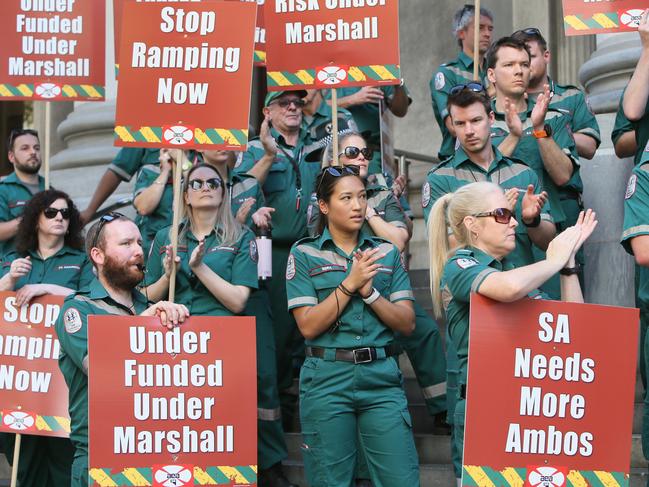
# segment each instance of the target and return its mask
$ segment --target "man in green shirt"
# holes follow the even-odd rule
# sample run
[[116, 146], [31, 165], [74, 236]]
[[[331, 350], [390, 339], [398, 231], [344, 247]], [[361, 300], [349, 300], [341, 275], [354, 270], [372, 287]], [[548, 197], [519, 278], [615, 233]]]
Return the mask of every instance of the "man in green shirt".
[[569, 115], [571, 119], [571, 128], [579, 156], [588, 159], [592, 159], [601, 142], [600, 131], [596, 118], [588, 106], [584, 93], [576, 86], [556, 84], [548, 75], [548, 66], [552, 58], [545, 39], [537, 28], [527, 28], [513, 33], [512, 37], [526, 43], [531, 55], [530, 72], [530, 80], [527, 92], [529, 97], [533, 99], [544, 91], [544, 85], [549, 85], [551, 94], [550, 107]]
[[13, 250], [13, 238], [15, 237], [24, 207], [35, 193], [45, 190], [44, 178], [38, 175], [41, 165], [40, 144], [37, 131], [27, 129], [18, 129], [12, 131], [9, 136], [8, 145], [9, 150], [8, 155], [9, 160], [14, 167], [14, 171], [0, 182], [0, 250], [4, 253]]
[[[443, 141], [438, 153], [439, 160], [443, 160], [452, 155], [456, 147], [455, 135], [447, 109], [447, 99], [451, 89], [455, 86], [473, 81], [480, 81], [483, 86], [487, 86], [486, 70], [482, 64], [479, 69], [479, 80], [474, 80], [473, 72], [475, 7], [471, 5], [466, 5], [455, 13], [453, 21], [453, 32], [460, 48], [460, 52], [457, 58], [440, 66], [430, 81], [430, 90], [435, 118], [442, 133]], [[493, 15], [488, 9], [480, 8], [480, 30], [479, 51], [481, 62], [492, 41], [493, 23]]]
[[97, 276], [86, 289], [66, 297], [56, 324], [56, 330], [61, 346], [59, 365], [69, 389], [69, 410], [71, 421], [71, 439], [75, 447], [75, 457], [72, 468], [72, 487], [88, 486], [88, 367], [87, 322], [88, 315], [122, 315], [159, 316], [162, 325], [171, 328], [182, 323], [190, 314], [184, 306], [162, 301], [149, 306], [145, 297], [135, 289], [143, 277], [143, 254], [140, 231], [133, 222], [117, 213], [111, 213], [104, 216], [90, 228], [87, 237], [87, 252], [97, 272]]
[[307, 162], [305, 149], [311, 142], [302, 122], [302, 111], [306, 94], [305, 90], [281, 92], [269, 92], [265, 98], [264, 117], [259, 136], [250, 141], [246, 152], [235, 167], [235, 173], [247, 173], [255, 177], [261, 184], [267, 207], [274, 208], [274, 213], [266, 212], [266, 219], [272, 226], [272, 278], [268, 288], [270, 294], [275, 337], [278, 386], [282, 403], [282, 420], [289, 425], [295, 412], [296, 394], [292, 389], [293, 381], [293, 355], [300, 356], [303, 345], [294, 320], [287, 308], [285, 271], [291, 244], [307, 235], [306, 216], [310, 196], [321, 164]]

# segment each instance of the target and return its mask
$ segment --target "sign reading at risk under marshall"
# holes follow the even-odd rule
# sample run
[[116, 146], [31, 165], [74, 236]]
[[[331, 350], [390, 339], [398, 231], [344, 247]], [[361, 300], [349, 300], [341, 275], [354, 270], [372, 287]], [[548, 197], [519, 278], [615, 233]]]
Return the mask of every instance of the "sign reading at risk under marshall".
[[157, 487], [175, 487], [200, 485], [257, 486], [257, 428], [255, 322], [251, 317], [193, 317], [172, 331], [161, 328], [158, 318], [103, 316], [90, 316], [88, 329], [89, 385], [89, 486], [117, 486], [150, 485]]
[[313, 88], [399, 84], [401, 76], [399, 48], [399, 5], [397, 0], [265, 0], [267, 86], [270, 91], [278, 91]]
[[538, 300], [524, 300], [514, 303], [497, 303], [477, 295], [472, 295], [463, 474], [461, 485], [475, 487], [499, 485], [535, 487], [628, 486], [634, 403], [638, 338], [638, 309]]
[[120, 54], [120, 67], [115, 130], [117, 146], [160, 148], [245, 150], [248, 137], [248, 126], [257, 4], [246, 2], [205, 0], [200, 2], [124, 2], [123, 9]]
[[0, 47], [0, 100], [66, 100], [103, 101], [105, 93], [105, 0], [62, 0], [54, 1], [32, 0], [2, 0], [2, 14], [0, 18], [0, 31], [4, 35]]

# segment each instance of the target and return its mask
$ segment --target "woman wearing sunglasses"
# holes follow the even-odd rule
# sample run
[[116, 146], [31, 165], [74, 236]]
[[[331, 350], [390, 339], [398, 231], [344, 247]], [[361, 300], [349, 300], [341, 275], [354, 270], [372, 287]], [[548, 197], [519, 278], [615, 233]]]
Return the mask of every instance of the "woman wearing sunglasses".
[[[232, 214], [224, 182], [215, 167], [201, 163], [191, 168], [186, 175], [183, 186], [184, 216], [179, 230], [176, 287], [176, 302], [186, 305], [192, 315], [227, 316], [239, 314], [244, 310], [251, 289], [257, 289], [257, 250], [253, 233], [235, 220]], [[158, 231], [151, 247], [145, 279], [146, 292], [150, 300], [156, 301], [167, 296], [171, 271], [169, 243], [169, 228]]]
[[[3, 276], [0, 280], [0, 291], [17, 291], [16, 306], [28, 304], [34, 297], [48, 294], [66, 296], [88, 285], [94, 277], [91, 264], [85, 253], [79, 214], [74, 204], [66, 193], [52, 189], [35, 194], [25, 207], [15, 240], [15, 249], [3, 257], [2, 271]], [[70, 485], [74, 449], [69, 439], [43, 437], [27, 435], [22, 438], [18, 480], [21, 486]], [[11, 459], [13, 444], [13, 435], [7, 435], [5, 439], [10, 440], [5, 449], [6, 456]]]
[[[542, 299], [547, 297], [537, 289], [555, 274], [560, 272], [562, 300], [572, 302], [584, 302], [578, 278], [575, 255], [596, 227], [595, 213], [590, 210], [581, 213], [575, 226], [570, 227], [553, 239], [547, 248], [545, 259], [530, 265], [514, 268], [507, 264], [506, 257], [515, 249], [515, 229], [518, 223], [513, 216], [506, 196], [498, 185], [486, 181], [467, 185], [438, 199], [431, 211], [428, 229], [431, 262], [430, 278], [435, 316], [439, 319], [445, 316], [451, 338], [456, 349], [459, 366], [458, 386], [459, 396], [454, 415], [455, 441], [459, 452], [463, 452], [464, 422], [468, 353], [470, 294], [474, 292], [497, 301], [510, 302], [526, 297]], [[449, 249], [448, 229], [458, 243], [456, 249]]]
[[305, 339], [306, 357], [300, 376], [300, 410], [303, 442], [302, 451], [308, 483], [313, 487], [353, 485], [357, 454], [361, 447], [368, 461], [369, 473], [375, 484], [386, 487], [419, 486], [419, 470], [406, 397], [401, 387], [402, 379], [396, 359], [401, 350], [394, 340], [395, 333], [410, 335], [414, 328], [413, 293], [397, 247], [383, 239], [371, 236], [362, 229], [366, 219], [367, 199], [365, 184], [355, 167], [327, 167], [315, 183], [321, 216], [319, 236], [301, 240], [292, 247], [286, 270], [288, 304]]

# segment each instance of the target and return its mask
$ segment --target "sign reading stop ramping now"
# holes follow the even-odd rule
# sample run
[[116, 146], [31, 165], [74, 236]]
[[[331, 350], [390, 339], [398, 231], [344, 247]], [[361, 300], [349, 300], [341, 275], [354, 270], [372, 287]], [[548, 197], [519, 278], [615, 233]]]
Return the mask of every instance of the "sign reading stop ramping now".
[[399, 46], [399, 0], [265, 0], [267, 86], [269, 90], [278, 91], [312, 88], [399, 84], [401, 76]]
[[105, 92], [105, 2], [96, 0], [3, 0], [0, 27], [3, 37], [0, 47], [0, 100], [66, 100], [103, 101]]
[[68, 411], [68, 388], [58, 366], [60, 346], [54, 327], [63, 302], [63, 296], [46, 296], [33, 299], [30, 304], [17, 307], [15, 293], [0, 291], [0, 431], [44, 436], [69, 437], [70, 421]]
[[153, 486], [178, 487], [185, 485], [257, 485], [257, 422], [255, 321], [249, 317], [193, 317], [172, 331], [162, 328], [158, 318], [103, 316], [89, 316], [88, 337], [89, 379], [89, 465], [90, 485], [132, 485], [126, 478], [153, 479]]
[[564, 27], [566, 36], [622, 32], [633, 31], [637, 30], [641, 16], [645, 9], [649, 7], [649, 3], [645, 0], [622, 0], [608, 1], [576, 0], [563, 0]]
[[472, 295], [463, 471], [463, 485], [522, 485], [545, 487], [559, 487], [571, 485], [628, 485], [630, 462], [639, 319], [638, 310], [634, 309], [540, 300], [522, 300], [515, 303], [497, 303], [477, 295]]
[[120, 66], [115, 133], [115, 144], [119, 146], [159, 148], [244, 150], [247, 144], [256, 14], [256, 3], [204, 0], [199, 2], [141, 2], [129, 1], [123, 4], [120, 56]]

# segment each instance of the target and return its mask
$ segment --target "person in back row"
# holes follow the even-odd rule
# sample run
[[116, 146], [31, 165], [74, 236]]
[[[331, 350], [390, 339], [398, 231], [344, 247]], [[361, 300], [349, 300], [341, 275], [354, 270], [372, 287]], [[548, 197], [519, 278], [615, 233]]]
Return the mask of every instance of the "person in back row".
[[[45, 295], [66, 296], [86, 287], [94, 277], [91, 264], [83, 248], [82, 227], [77, 209], [67, 194], [51, 189], [36, 194], [26, 205], [14, 240], [16, 248], [3, 257], [0, 291], [17, 291], [16, 303], [19, 307], [28, 304], [35, 297]], [[69, 439], [30, 435], [24, 435], [21, 442], [21, 451], [18, 469], [18, 481], [22, 487], [53, 487], [71, 484], [70, 472], [74, 454], [74, 449]], [[6, 451], [7, 459], [11, 464], [13, 457], [13, 445], [14, 435], [2, 435], [7, 440]]]

